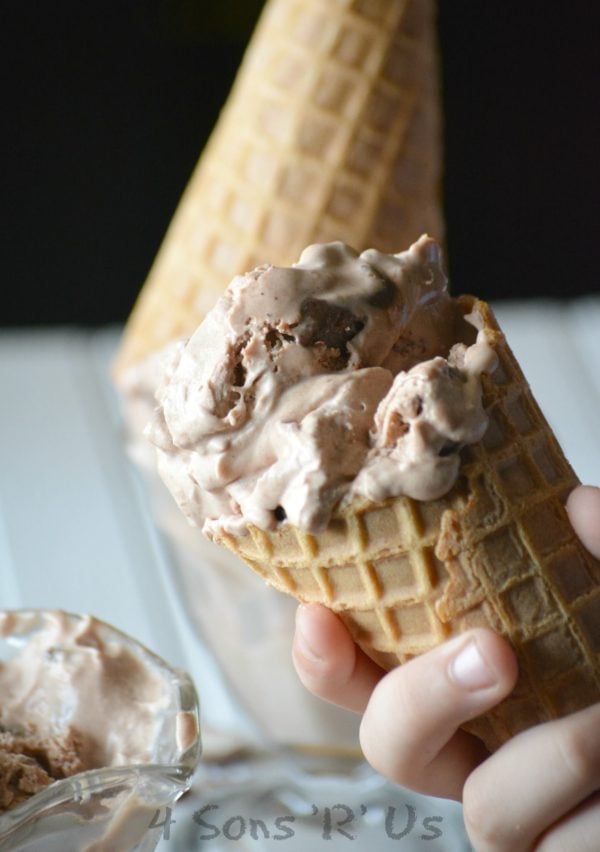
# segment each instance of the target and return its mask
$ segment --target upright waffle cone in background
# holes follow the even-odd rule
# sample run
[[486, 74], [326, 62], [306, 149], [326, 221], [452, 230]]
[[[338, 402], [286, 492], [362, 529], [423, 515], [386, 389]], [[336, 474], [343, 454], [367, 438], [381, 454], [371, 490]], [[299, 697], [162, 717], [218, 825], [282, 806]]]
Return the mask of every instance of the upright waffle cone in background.
[[487, 626], [505, 635], [517, 651], [520, 675], [516, 690], [497, 708], [466, 726], [492, 749], [530, 725], [569, 713], [600, 700], [600, 563], [585, 550], [573, 532], [563, 504], [578, 481], [529, 390], [526, 381], [487, 304], [463, 296], [457, 300], [460, 315], [474, 309], [481, 315], [500, 361], [492, 376], [483, 375], [484, 403], [490, 422], [482, 442], [463, 450], [459, 481], [445, 497], [424, 503], [403, 496], [378, 504], [356, 501], [338, 512], [323, 533], [312, 535], [285, 524], [273, 533], [251, 527], [249, 536], [220, 535], [220, 539], [272, 585], [306, 602], [320, 602], [339, 613], [360, 646], [384, 668], [390, 668], [473, 626]]
[[441, 130], [434, 0], [268, 0], [225, 108], [183, 196], [128, 324], [116, 365], [117, 374], [195, 328], [234, 276], [267, 261], [277, 265], [291, 265], [307, 244], [340, 239], [359, 250], [372, 247], [391, 252], [428, 232], [440, 240], [444, 233], [440, 206]]

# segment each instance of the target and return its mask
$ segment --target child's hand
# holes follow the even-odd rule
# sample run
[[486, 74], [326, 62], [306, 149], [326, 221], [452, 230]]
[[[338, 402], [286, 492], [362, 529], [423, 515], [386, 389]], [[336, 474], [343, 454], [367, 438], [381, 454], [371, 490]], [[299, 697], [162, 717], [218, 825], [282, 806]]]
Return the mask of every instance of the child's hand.
[[[489, 630], [473, 630], [386, 674], [355, 646], [342, 621], [322, 606], [300, 606], [293, 655], [298, 674], [309, 690], [328, 700], [364, 714], [361, 725], [361, 744], [367, 759], [378, 771], [400, 784], [424, 793], [463, 800], [465, 824], [476, 850], [516, 852], [523, 850], [591, 850], [597, 848], [600, 831], [600, 704], [562, 719], [529, 729], [489, 756], [480, 740], [458, 729], [461, 724], [493, 707], [513, 689], [517, 676], [516, 658], [507, 642]], [[571, 496], [567, 506], [572, 523], [585, 546], [600, 559], [600, 489], [579, 487]]]

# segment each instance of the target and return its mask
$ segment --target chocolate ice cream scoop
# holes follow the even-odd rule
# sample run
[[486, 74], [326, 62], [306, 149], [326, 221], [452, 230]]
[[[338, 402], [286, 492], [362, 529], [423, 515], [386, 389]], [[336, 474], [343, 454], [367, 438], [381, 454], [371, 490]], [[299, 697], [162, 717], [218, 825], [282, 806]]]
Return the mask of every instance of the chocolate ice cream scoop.
[[[211, 537], [221, 530], [242, 533], [249, 523], [270, 530], [286, 520], [311, 533], [323, 528], [337, 505], [357, 494], [375, 499], [402, 494], [421, 499], [435, 498], [452, 488], [459, 466], [457, 451], [464, 445], [479, 440], [488, 422], [481, 406], [480, 373], [493, 368], [494, 360], [483, 333], [478, 341], [473, 328], [469, 347], [454, 347], [453, 303], [447, 292], [438, 244], [425, 235], [406, 251], [392, 256], [372, 249], [359, 254], [341, 242], [309, 246], [292, 268], [263, 266], [233, 280], [228, 289], [185, 346], [172, 359], [157, 394], [159, 406], [148, 435], [159, 448], [159, 470], [187, 517]], [[397, 423], [392, 447], [390, 422]], [[414, 415], [406, 414], [420, 400]]]

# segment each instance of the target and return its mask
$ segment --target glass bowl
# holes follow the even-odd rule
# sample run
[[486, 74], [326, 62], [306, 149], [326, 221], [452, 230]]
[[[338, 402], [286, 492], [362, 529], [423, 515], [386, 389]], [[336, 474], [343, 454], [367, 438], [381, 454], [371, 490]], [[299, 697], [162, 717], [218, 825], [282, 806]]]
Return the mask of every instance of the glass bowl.
[[[81, 852], [153, 850], [164, 835], [163, 827], [170, 823], [170, 810], [176, 801], [190, 786], [200, 753], [198, 702], [195, 687], [187, 674], [170, 666], [135, 640], [113, 627], [92, 617], [53, 610], [0, 610], [0, 668], [6, 672], [10, 661], [29, 651], [47, 635], [54, 638], [65, 633], [77, 636], [77, 643], [55, 641], [43, 653], [42, 678], [52, 687], [46, 673], [52, 670], [51, 656], [64, 653], [77, 671], [89, 670], [90, 655], [100, 648], [112, 659], [121, 655], [151, 677], [153, 701], [144, 733], [148, 735], [136, 754], [140, 730], [131, 731], [134, 751], [127, 751], [128, 735], [122, 737], [128, 762], [93, 768], [56, 781], [21, 804], [0, 814], [0, 849], [18, 852]], [[59, 684], [52, 696], [51, 714], [66, 725], [75, 717], [72, 695]], [[32, 692], [33, 707], [40, 704], [39, 689]], [[98, 717], [97, 708], [90, 707], [90, 718]], [[133, 719], [137, 719], [137, 706], [132, 701]]]

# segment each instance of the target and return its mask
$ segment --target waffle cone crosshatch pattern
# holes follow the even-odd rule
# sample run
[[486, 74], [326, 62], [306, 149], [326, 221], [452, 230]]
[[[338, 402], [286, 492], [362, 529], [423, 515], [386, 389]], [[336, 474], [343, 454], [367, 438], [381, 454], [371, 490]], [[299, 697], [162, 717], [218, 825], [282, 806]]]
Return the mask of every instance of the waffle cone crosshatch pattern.
[[342, 240], [358, 250], [374, 247], [387, 252], [397, 251], [425, 233], [443, 239], [441, 204], [441, 126], [435, 4], [429, 0], [268, 0], [253, 36], [228, 101], [184, 193], [128, 324], [116, 366], [117, 373], [193, 330], [236, 274], [241, 274], [261, 264], [290, 265], [310, 243]]
[[[370, 247], [394, 253], [426, 232], [439, 239], [443, 236], [440, 190], [442, 159], [439, 77], [435, 3], [430, 0], [267, 0], [228, 101], [193, 174], [128, 323], [116, 365], [119, 376], [175, 339], [190, 335], [234, 276], [263, 264], [290, 265], [310, 243], [341, 240], [359, 250]], [[462, 296], [465, 313], [476, 303], [495, 343], [500, 365], [484, 382], [484, 400], [490, 423], [481, 443], [463, 450], [459, 480], [447, 496], [424, 504], [402, 496], [381, 504], [355, 504], [340, 510], [322, 535], [308, 535], [285, 524], [274, 534], [253, 528], [248, 536], [223, 535], [221, 540], [274, 586], [303, 600], [323, 602], [340, 614], [361, 646], [387, 669], [474, 625], [486, 625], [505, 634], [518, 650], [521, 675], [516, 691], [500, 707], [470, 725], [492, 749], [523, 728], [593, 702], [600, 693], [597, 617], [600, 600], [598, 563], [584, 550], [571, 529], [563, 504], [577, 479], [532, 396], [521, 371], [487, 305]]]
[[379, 504], [354, 501], [337, 513], [322, 534], [308, 534], [286, 523], [273, 533], [252, 527], [248, 535], [221, 534], [219, 539], [274, 586], [306, 602], [322, 602], [340, 615], [361, 647], [378, 663], [388, 669], [475, 625], [489, 627], [507, 636], [518, 653], [520, 674], [516, 689], [497, 708], [466, 726], [492, 749], [530, 725], [572, 712], [596, 701], [600, 695], [600, 564], [580, 544], [567, 517], [563, 502], [578, 481], [541, 412], [487, 304], [461, 296], [465, 314], [475, 309], [482, 316], [500, 363], [491, 376], [484, 376], [483, 399], [491, 423], [481, 443], [464, 448], [459, 478], [452, 490], [440, 499], [423, 503], [402, 496]]

